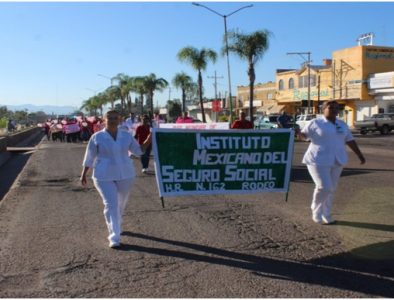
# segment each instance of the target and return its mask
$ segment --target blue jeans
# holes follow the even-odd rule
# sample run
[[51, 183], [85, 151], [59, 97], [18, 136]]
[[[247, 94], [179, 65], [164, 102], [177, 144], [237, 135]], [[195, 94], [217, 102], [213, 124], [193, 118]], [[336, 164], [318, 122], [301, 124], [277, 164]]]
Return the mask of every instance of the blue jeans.
[[149, 145], [146, 150], [145, 152], [141, 157], [141, 161], [142, 167], [143, 169], [147, 169], [149, 166], [149, 158], [152, 148], [152, 147], [153, 146]]

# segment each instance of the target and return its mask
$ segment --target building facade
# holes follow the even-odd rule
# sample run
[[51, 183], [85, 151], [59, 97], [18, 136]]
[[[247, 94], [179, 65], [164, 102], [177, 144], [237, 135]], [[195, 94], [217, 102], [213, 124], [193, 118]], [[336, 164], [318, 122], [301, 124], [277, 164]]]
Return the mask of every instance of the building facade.
[[[259, 83], [254, 85], [253, 106], [254, 108], [253, 115], [262, 114], [270, 114], [279, 112], [283, 107], [278, 106], [278, 104], [275, 98], [276, 94], [276, 84], [271, 81], [266, 83]], [[249, 86], [238, 86], [237, 89], [236, 111], [237, 115], [240, 111], [242, 111], [249, 115], [249, 109], [250, 99]]]
[[[287, 113], [291, 114], [314, 113], [318, 112], [321, 102], [331, 99], [330, 88], [332, 84], [331, 67], [331, 60], [325, 59], [323, 65], [302, 66], [299, 70], [295, 69], [277, 70], [276, 75], [276, 86], [277, 90], [276, 97], [278, 104], [284, 106]], [[308, 76], [311, 80], [309, 85]]]
[[[309, 65], [305, 64], [298, 69], [277, 69], [275, 81], [262, 84], [256, 84], [254, 90], [254, 114], [268, 114], [276, 113], [286, 110], [288, 114], [320, 113], [322, 101], [335, 100], [341, 104], [341, 110], [339, 115], [348, 125], [352, 126], [356, 120], [361, 120], [379, 112], [390, 112], [394, 110], [394, 47], [388, 47], [368, 45], [359, 45], [354, 47], [333, 51], [331, 59], [324, 59], [321, 65]], [[241, 110], [249, 114], [249, 86], [238, 86], [236, 107], [237, 113]]]
[[[390, 75], [379, 75], [375, 74], [394, 71], [394, 47], [368, 46], [361, 45], [332, 52], [332, 59], [324, 59], [322, 65], [303, 66], [298, 70], [278, 70], [276, 74], [277, 92], [276, 98], [279, 105], [285, 105], [288, 112], [292, 114], [307, 113], [319, 113], [322, 101], [329, 100], [337, 100], [341, 105], [340, 117], [351, 127], [356, 120], [361, 120], [383, 110], [388, 110], [389, 102], [381, 101], [391, 101], [390, 95], [381, 95], [382, 90], [377, 91], [373, 89], [374, 84], [370, 85], [370, 81]], [[385, 86], [387, 93], [393, 87], [391, 83]], [[308, 83], [308, 74], [310, 74], [310, 87]]]

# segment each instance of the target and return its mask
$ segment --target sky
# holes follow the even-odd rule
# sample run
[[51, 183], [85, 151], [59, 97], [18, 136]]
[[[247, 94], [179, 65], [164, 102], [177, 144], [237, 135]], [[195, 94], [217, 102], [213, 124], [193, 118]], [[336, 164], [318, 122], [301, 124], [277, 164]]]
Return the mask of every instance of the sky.
[[[218, 78], [218, 90], [223, 96], [228, 90], [226, 58], [220, 54], [223, 45], [224, 19], [204, 8], [195, 6], [188, 2], [0, 2], [0, 105], [34, 104], [39, 105], [68, 105], [80, 107], [83, 101], [110, 86], [110, 79], [98, 75], [112, 77], [122, 72], [130, 76], [143, 76], [152, 73], [171, 82], [175, 74], [184, 71], [197, 81], [197, 73], [188, 65], [177, 60], [177, 54], [182, 47], [210, 48], [219, 53], [216, 64], [209, 63], [203, 75], [205, 97], [215, 97], [213, 77], [216, 71]], [[287, 52], [311, 52], [312, 64], [322, 64], [322, 59], [331, 57], [333, 51], [357, 46], [356, 40], [361, 34], [374, 32], [374, 45], [394, 47], [394, 2], [199, 2], [226, 16], [244, 5], [253, 4], [252, 8], [243, 9], [227, 18], [228, 30], [238, 30], [246, 34], [265, 29], [271, 32], [268, 50], [256, 66], [256, 83], [274, 81], [276, 69], [299, 68], [303, 61], [302, 57], [286, 55]], [[247, 63], [230, 53], [232, 92], [235, 96], [237, 86], [248, 85]], [[161, 93], [155, 93], [154, 102], [164, 106], [168, 99], [181, 98], [181, 92], [171, 85]]]

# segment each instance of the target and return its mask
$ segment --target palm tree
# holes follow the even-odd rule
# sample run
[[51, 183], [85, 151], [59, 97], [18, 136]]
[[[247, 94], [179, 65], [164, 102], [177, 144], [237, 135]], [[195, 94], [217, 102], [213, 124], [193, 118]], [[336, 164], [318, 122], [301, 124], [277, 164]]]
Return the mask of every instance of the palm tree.
[[88, 111], [90, 115], [94, 115], [97, 116], [97, 114], [98, 104], [96, 100], [95, 102], [95, 95], [94, 97], [90, 97], [89, 99], [83, 101], [82, 105], [80, 108], [81, 110], [85, 109], [84, 110]]
[[[243, 34], [236, 31], [231, 31], [227, 33], [229, 41], [228, 50], [238, 55], [242, 59], [247, 60], [248, 64], [248, 69], [247, 73], [249, 77], [249, 100], [250, 120], [253, 121], [253, 101], [254, 97], [253, 94], [255, 78], [255, 65], [263, 56], [268, 49], [269, 45], [269, 38], [272, 33], [266, 30], [262, 30], [249, 34]], [[224, 46], [221, 52], [225, 53], [226, 47]]]
[[193, 82], [192, 83], [192, 79], [190, 76], [183, 72], [176, 74], [172, 82], [175, 87], [182, 90], [182, 111], [185, 112], [186, 110], [186, 92], [191, 86]]
[[168, 86], [168, 82], [165, 79], [161, 78], [156, 78], [156, 74], [152, 73], [151, 74], [145, 77], [144, 83], [149, 99], [150, 113], [152, 118], [154, 112], [153, 107], [153, 101], [154, 91], [161, 91]]
[[143, 108], [144, 96], [147, 92], [145, 85], [146, 76], [137, 76], [139, 77], [134, 77], [134, 84], [136, 93], [139, 94], [140, 110], [140, 114], [143, 114]]
[[185, 47], [179, 51], [177, 56], [180, 61], [184, 61], [190, 64], [194, 69], [198, 71], [198, 75], [199, 97], [203, 122], [206, 123], [206, 121], [203, 103], [203, 83], [201, 71], [205, 70], [209, 59], [214, 63], [216, 62], [217, 55], [215, 51], [207, 48], [203, 48], [199, 50], [193, 47]]
[[118, 86], [120, 90], [121, 108], [121, 114], [123, 114], [125, 110], [126, 104], [127, 103], [128, 104], [131, 100], [129, 99], [131, 99], [129, 94], [132, 89], [131, 80], [131, 78], [127, 75], [123, 73], [120, 73], [114, 77], [112, 79], [118, 81]]
[[117, 86], [109, 86], [105, 91], [106, 95], [107, 94], [109, 101], [111, 105], [111, 109], [114, 109], [114, 102], [119, 99], [120, 99], [120, 88]]
[[91, 100], [93, 104], [96, 108], [100, 110], [100, 115], [103, 116], [103, 106], [108, 103], [110, 102], [108, 97], [106, 93], [102, 92], [104, 93], [99, 93], [99, 94], [91, 98]]
[[186, 100], [187, 98], [190, 102], [191, 101], [199, 97], [199, 87], [197, 83], [193, 82], [187, 87], [186, 94]]

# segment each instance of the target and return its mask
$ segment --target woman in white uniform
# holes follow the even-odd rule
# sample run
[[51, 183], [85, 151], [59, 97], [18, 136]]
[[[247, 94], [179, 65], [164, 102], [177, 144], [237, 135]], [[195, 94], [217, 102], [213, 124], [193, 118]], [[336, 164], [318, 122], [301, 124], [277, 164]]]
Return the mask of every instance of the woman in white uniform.
[[149, 136], [141, 146], [129, 132], [117, 129], [120, 122], [120, 114], [116, 111], [112, 110], [107, 112], [105, 117], [106, 123], [104, 129], [92, 135], [87, 146], [83, 163], [83, 168], [80, 180], [83, 186], [87, 184], [86, 176], [89, 169], [93, 167], [93, 181], [96, 188], [103, 200], [104, 206], [104, 213], [105, 219], [109, 233], [109, 247], [116, 248], [120, 246], [120, 238], [122, 221], [122, 217], [135, 175], [134, 165], [129, 157], [129, 151], [137, 155], [142, 155], [144, 151], [151, 143], [151, 136]]
[[312, 120], [301, 132], [298, 129], [297, 132], [302, 139], [309, 140], [310, 144], [303, 158], [303, 163], [307, 165], [308, 170], [315, 184], [311, 208], [313, 221], [319, 224], [334, 224], [335, 222], [331, 214], [331, 209], [334, 195], [343, 167], [348, 161], [348, 157], [345, 144], [357, 155], [362, 165], [366, 162], [346, 123], [336, 118], [338, 113], [339, 106], [336, 101], [328, 101], [323, 104], [323, 117]]

